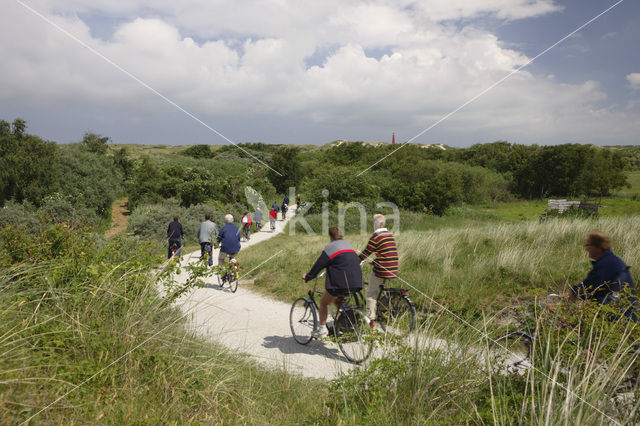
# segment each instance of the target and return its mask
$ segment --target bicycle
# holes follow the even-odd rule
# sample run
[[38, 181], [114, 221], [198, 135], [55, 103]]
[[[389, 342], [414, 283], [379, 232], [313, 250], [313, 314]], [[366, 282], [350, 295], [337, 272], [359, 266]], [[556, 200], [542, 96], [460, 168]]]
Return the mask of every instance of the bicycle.
[[[408, 334], [414, 329], [415, 323], [415, 308], [408, 296], [408, 289], [384, 287], [389, 280], [385, 278], [378, 290], [376, 306], [376, 320], [385, 332], [396, 332], [402, 335]], [[363, 284], [368, 285], [368, 281]]]
[[250, 224], [243, 224], [242, 232], [244, 240], [247, 241], [249, 241], [250, 237]]
[[[339, 296], [337, 311], [333, 315], [333, 338], [348, 361], [355, 364], [360, 364], [370, 356], [374, 344], [370, 336], [373, 331], [373, 324], [366, 316], [363, 310], [364, 300], [360, 290]], [[312, 332], [319, 327], [318, 313], [319, 309], [315, 299], [315, 294], [323, 294], [316, 290], [317, 278], [313, 289], [308, 291], [308, 296], [299, 298], [293, 302], [290, 313], [290, 326], [295, 342], [306, 346], [313, 338]], [[351, 298], [353, 295], [353, 302], [349, 302]]]
[[223, 288], [225, 284], [228, 284], [230, 289], [232, 293], [235, 293], [238, 287], [239, 279], [239, 268], [237, 260], [234, 257], [229, 259], [225, 259], [225, 264], [221, 266], [218, 266], [218, 275], [217, 273], [219, 287]]
[[[537, 337], [537, 329], [521, 329], [516, 331], [506, 333], [493, 340], [490, 345], [491, 348], [497, 347], [508, 351], [509, 357], [505, 363], [506, 367], [518, 369], [522, 366], [527, 367], [534, 348], [534, 342]], [[537, 303], [542, 309], [546, 309], [558, 301], [565, 298], [557, 294], [549, 294], [546, 298], [544, 302]]]
[[180, 244], [174, 241], [170, 243], [170, 249], [171, 253], [170, 260], [172, 260], [180, 258], [181, 254], [181, 248]]
[[282, 220], [284, 220], [286, 219], [286, 215], [288, 210], [288, 206], [287, 204], [283, 204], [281, 210], [282, 213], [281, 214]]

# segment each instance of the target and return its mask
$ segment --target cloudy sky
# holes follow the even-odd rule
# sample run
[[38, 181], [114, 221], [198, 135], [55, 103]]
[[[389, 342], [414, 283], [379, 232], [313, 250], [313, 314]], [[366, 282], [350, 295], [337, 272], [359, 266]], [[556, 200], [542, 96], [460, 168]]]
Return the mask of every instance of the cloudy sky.
[[624, 0], [590, 24], [543, 55], [536, 56], [614, 4], [618, 0], [310, 0], [226, 0], [0, 0], [0, 118], [11, 121], [17, 116], [26, 119], [29, 132], [57, 142], [79, 141], [86, 130], [111, 137], [115, 143], [177, 144], [248, 142], [320, 144], [339, 139], [389, 142], [394, 131], [398, 140], [463, 146], [498, 140], [529, 144], [586, 143], [607, 144], [638, 144], [640, 138], [640, 1]]

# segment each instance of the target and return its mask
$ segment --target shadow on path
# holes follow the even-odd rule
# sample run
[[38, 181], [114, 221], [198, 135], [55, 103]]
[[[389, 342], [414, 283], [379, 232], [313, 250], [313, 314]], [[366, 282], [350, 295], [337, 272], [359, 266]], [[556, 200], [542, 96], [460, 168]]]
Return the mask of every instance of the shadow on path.
[[342, 355], [339, 349], [329, 347], [313, 339], [308, 345], [301, 345], [294, 340], [292, 336], [279, 336], [273, 335], [264, 337], [263, 347], [279, 349], [283, 354], [300, 354], [317, 355], [332, 359], [349, 362]]

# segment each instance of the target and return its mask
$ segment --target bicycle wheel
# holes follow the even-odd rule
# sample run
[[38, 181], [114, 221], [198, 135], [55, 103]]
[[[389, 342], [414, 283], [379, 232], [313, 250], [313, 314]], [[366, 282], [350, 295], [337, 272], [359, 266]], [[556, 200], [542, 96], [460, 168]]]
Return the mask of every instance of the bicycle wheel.
[[290, 326], [293, 337], [297, 343], [305, 345], [309, 343], [312, 339], [312, 333], [318, 324], [316, 309], [309, 299], [302, 297], [293, 302], [290, 312]]
[[404, 335], [410, 333], [413, 329], [415, 325], [415, 309], [408, 297], [401, 294], [396, 294], [392, 293], [387, 296], [384, 296], [379, 299], [379, 304], [377, 310], [377, 319], [384, 331], [400, 334]]
[[230, 288], [233, 293], [235, 293], [238, 287], [239, 279], [237, 270], [235, 270], [235, 272], [230, 273], [228, 277], [228, 280]]
[[225, 281], [225, 277], [226, 273], [221, 271], [218, 271], [217, 278], [219, 287], [223, 288]]
[[490, 346], [492, 352], [496, 355], [496, 359], [499, 363], [508, 368], [516, 368], [526, 367], [533, 348], [533, 341], [532, 337], [528, 332], [521, 331], [507, 333], [495, 339]]
[[348, 307], [339, 312], [334, 321], [334, 337], [340, 349], [348, 361], [357, 364], [361, 363], [369, 357], [373, 348], [372, 333], [372, 328], [367, 322], [363, 313], [358, 309]]

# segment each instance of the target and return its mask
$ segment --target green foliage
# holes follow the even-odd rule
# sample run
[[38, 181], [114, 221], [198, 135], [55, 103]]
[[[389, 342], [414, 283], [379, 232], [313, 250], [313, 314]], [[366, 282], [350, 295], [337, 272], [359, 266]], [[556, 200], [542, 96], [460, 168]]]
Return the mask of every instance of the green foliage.
[[0, 205], [4, 205], [7, 201], [13, 199], [19, 202], [26, 200], [38, 206], [42, 203], [43, 198], [49, 193], [54, 185], [54, 178], [56, 170], [55, 160], [57, 151], [56, 145], [51, 142], [46, 142], [35, 136], [25, 134], [26, 123], [20, 119], [15, 119], [11, 129], [6, 121], [2, 121], [2, 130], [0, 134]]
[[84, 148], [88, 151], [96, 154], [103, 155], [107, 153], [107, 145], [110, 141], [110, 137], [103, 137], [100, 135], [89, 132], [87, 132], [83, 135], [83, 139], [81, 143]]
[[522, 167], [514, 172], [515, 188], [519, 194], [528, 198], [552, 196], [607, 195], [612, 191], [628, 184], [623, 172], [624, 162], [621, 154], [616, 152], [578, 144], [566, 144], [555, 146], [545, 146], [534, 152], [527, 160]]
[[123, 190], [123, 176], [120, 170], [115, 165], [112, 158], [104, 155], [86, 151], [74, 146], [63, 146], [58, 151], [56, 172], [56, 181], [53, 187], [54, 192], [61, 194], [74, 205], [86, 206], [101, 216], [106, 217], [110, 215], [111, 204]]
[[[310, 423], [321, 415], [321, 406], [309, 404], [310, 395], [323, 399], [327, 393], [320, 383], [258, 368], [254, 362], [225, 352], [219, 347], [197, 338], [187, 328], [183, 313], [169, 306], [157, 293], [157, 277], [151, 268], [159, 261], [156, 245], [120, 236], [105, 241], [96, 235], [55, 225], [32, 237], [17, 228], [0, 229], [0, 298], [0, 349], [4, 355], [0, 359], [0, 417], [11, 423], [76, 424], [98, 423], [129, 424], [233, 423], [240, 418], [251, 424], [279, 423]], [[66, 395], [64, 404], [54, 403], [62, 395]]]
[[182, 155], [189, 156], [195, 158], [201, 159], [206, 158], [212, 158], [216, 155], [210, 149], [209, 145], [194, 145], [179, 153]]
[[523, 166], [530, 155], [538, 149], [537, 145], [526, 146], [526, 145], [511, 144], [504, 141], [482, 144], [476, 144], [467, 149], [455, 151], [455, 158], [460, 161], [470, 165], [480, 166], [502, 173], [513, 173], [518, 170]]
[[134, 169], [134, 162], [129, 158], [128, 154], [127, 149], [123, 147], [115, 151], [113, 155], [113, 160], [116, 166], [119, 167], [123, 174], [125, 181], [129, 179]]
[[212, 221], [220, 228], [224, 223], [224, 216], [231, 213], [237, 223], [248, 207], [243, 204], [232, 204], [220, 205], [202, 204], [194, 205], [188, 208], [182, 207], [176, 199], [170, 199], [159, 203], [142, 205], [133, 210], [129, 220], [127, 230], [143, 240], [157, 240], [166, 239], [167, 228], [174, 215], [178, 215], [185, 234], [185, 243], [190, 244], [199, 244], [197, 233], [200, 224], [204, 219], [205, 213], [210, 213]]
[[[369, 176], [357, 176], [355, 168], [345, 166], [327, 170], [320, 173], [312, 177], [307, 177], [303, 182], [303, 190], [306, 195], [307, 200], [314, 203], [310, 211], [319, 212], [321, 208], [322, 204], [326, 202], [333, 206], [338, 202], [363, 202], [368, 204], [372, 201], [376, 201], [379, 197], [379, 188], [368, 181]], [[322, 191], [328, 191], [328, 193]]]
[[270, 169], [268, 175], [270, 181], [278, 193], [288, 193], [289, 187], [297, 187], [302, 177], [302, 171], [300, 166], [300, 162], [298, 157], [299, 149], [295, 147], [282, 147], [275, 152], [272, 159], [269, 163]]
[[[25, 133], [26, 124], [24, 120], [16, 119], [12, 129], [6, 121], [2, 122], [0, 134], [0, 206], [12, 199], [18, 202], [26, 201], [38, 207], [42, 207], [49, 202], [48, 209], [55, 209], [55, 221], [76, 221], [80, 216], [87, 218], [96, 214], [106, 218], [110, 213], [110, 206], [116, 195], [122, 192], [123, 175], [112, 158], [105, 155], [107, 139], [91, 133], [85, 134], [83, 143], [78, 146], [57, 146], [51, 142], [46, 142], [37, 137]], [[51, 199], [60, 200], [64, 198], [66, 205], [54, 208], [51, 204]], [[70, 214], [72, 209], [75, 213], [70, 217], [61, 217], [64, 211]], [[86, 208], [94, 212], [87, 212]]]
[[64, 197], [57, 193], [50, 196], [46, 197], [42, 206], [38, 212], [42, 222], [49, 223], [65, 223], [72, 228], [90, 226], [94, 226], [99, 223], [98, 219], [94, 211], [86, 207], [82, 204], [74, 203], [72, 198], [68, 196]]
[[160, 201], [163, 197], [159, 190], [164, 186], [167, 186], [166, 180], [168, 180], [166, 174], [162, 172], [158, 166], [148, 157], [143, 157], [140, 163], [136, 165], [131, 177], [127, 184], [127, 189], [129, 202], [129, 206], [131, 210], [144, 203], [151, 203]]
[[33, 233], [37, 232], [40, 228], [37, 214], [37, 210], [35, 206], [27, 201], [20, 203], [12, 200], [5, 203], [4, 207], [0, 208], [0, 229], [9, 226], [22, 227], [26, 232]]

